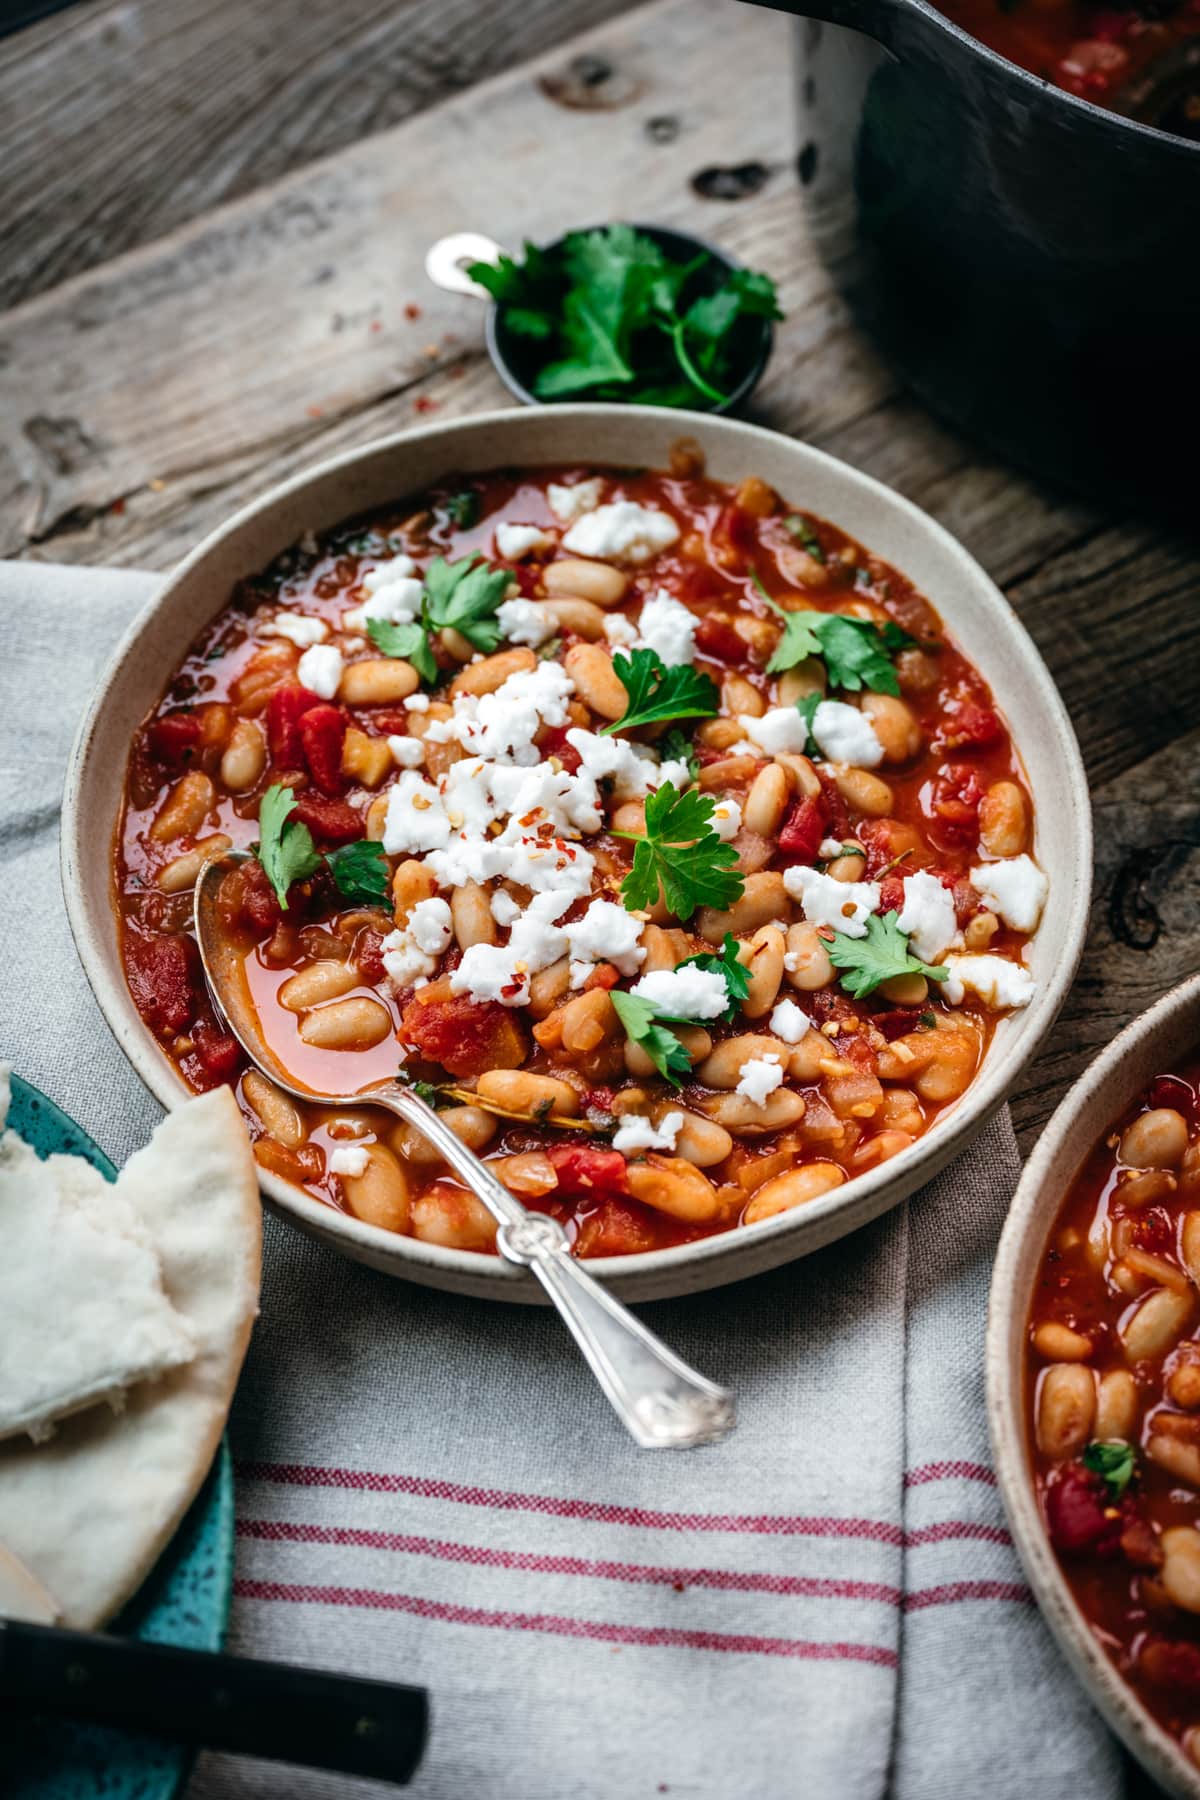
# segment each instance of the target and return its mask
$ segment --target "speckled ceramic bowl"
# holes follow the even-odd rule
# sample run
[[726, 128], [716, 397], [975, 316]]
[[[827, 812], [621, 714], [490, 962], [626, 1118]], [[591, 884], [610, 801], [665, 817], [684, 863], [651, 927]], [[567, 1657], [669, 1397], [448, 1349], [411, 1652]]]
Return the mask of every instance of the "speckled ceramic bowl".
[[[1036, 854], [1050, 877], [1050, 898], [1031, 953], [1038, 994], [1028, 1009], [1001, 1020], [983, 1066], [966, 1095], [911, 1149], [824, 1198], [773, 1219], [681, 1247], [590, 1263], [592, 1270], [628, 1300], [670, 1297], [740, 1279], [813, 1251], [879, 1215], [917, 1188], [967, 1145], [999, 1105], [1051, 1025], [1072, 979], [1086, 928], [1091, 880], [1091, 825], [1086, 780], [1068, 714], [1034, 646], [1001, 594], [961, 546], [916, 507], [878, 483], [809, 446], [735, 420], [631, 407], [566, 405], [499, 413], [417, 430], [343, 455], [285, 484], [240, 512], [187, 557], [121, 642], [79, 730], [68, 770], [61, 832], [66, 905], [81, 957], [108, 1022], [141, 1077], [165, 1106], [179, 1105], [187, 1091], [133, 1006], [122, 972], [114, 917], [110, 854], [131, 738], [199, 630], [224, 606], [236, 580], [263, 567], [310, 528], [318, 531], [416, 490], [451, 470], [559, 463], [665, 468], [672, 443], [686, 433], [704, 447], [711, 476], [731, 483], [755, 472], [791, 501], [827, 518], [904, 571], [936, 606], [954, 639], [991, 685], [1023, 759], [1037, 813]], [[499, 1260], [395, 1236], [342, 1214], [265, 1172], [265, 1193], [290, 1220], [345, 1253], [387, 1272], [477, 1296], [525, 1301], [543, 1298], [533, 1279]]]
[[1097, 1139], [1149, 1081], [1200, 1045], [1200, 976], [1174, 989], [1120, 1033], [1074, 1085], [1053, 1116], [1026, 1167], [1002, 1233], [991, 1286], [986, 1354], [987, 1398], [995, 1464], [1016, 1547], [1042, 1612], [1074, 1671], [1110, 1726], [1169, 1794], [1200, 1800], [1200, 1772], [1144, 1709], [1109, 1661], [1074, 1599], [1051, 1548], [1035, 1495], [1026, 1424], [1026, 1335], [1030, 1300], [1047, 1238], [1070, 1183]]

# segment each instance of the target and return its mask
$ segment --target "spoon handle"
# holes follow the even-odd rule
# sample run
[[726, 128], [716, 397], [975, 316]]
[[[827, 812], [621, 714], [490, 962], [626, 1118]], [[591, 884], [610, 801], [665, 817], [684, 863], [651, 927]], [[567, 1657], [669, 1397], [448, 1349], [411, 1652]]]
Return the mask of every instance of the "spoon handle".
[[563, 1226], [547, 1215], [528, 1212], [419, 1097], [399, 1084], [390, 1083], [361, 1096], [388, 1106], [420, 1131], [499, 1221], [497, 1248], [507, 1261], [530, 1269], [562, 1317], [622, 1423], [642, 1448], [688, 1448], [718, 1440], [736, 1425], [734, 1396], [688, 1367], [571, 1256]]

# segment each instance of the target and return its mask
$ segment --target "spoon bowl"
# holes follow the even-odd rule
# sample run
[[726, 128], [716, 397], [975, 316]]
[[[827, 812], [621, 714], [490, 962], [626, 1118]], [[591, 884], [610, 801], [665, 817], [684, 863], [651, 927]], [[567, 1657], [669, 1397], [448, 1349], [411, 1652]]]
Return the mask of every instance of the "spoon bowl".
[[266, 1041], [244, 977], [241, 959], [221, 929], [216, 897], [229, 870], [253, 859], [247, 851], [232, 851], [207, 863], [195, 886], [193, 919], [201, 960], [214, 1005], [257, 1069], [292, 1098], [337, 1107], [381, 1106], [418, 1130], [498, 1222], [497, 1250], [504, 1259], [533, 1273], [562, 1317], [622, 1423], [642, 1448], [689, 1448], [716, 1441], [735, 1427], [734, 1396], [688, 1367], [618, 1301], [592, 1279], [572, 1255], [561, 1223], [547, 1215], [529, 1212], [424, 1100], [398, 1079], [375, 1082], [350, 1094], [333, 1095], [299, 1084]]

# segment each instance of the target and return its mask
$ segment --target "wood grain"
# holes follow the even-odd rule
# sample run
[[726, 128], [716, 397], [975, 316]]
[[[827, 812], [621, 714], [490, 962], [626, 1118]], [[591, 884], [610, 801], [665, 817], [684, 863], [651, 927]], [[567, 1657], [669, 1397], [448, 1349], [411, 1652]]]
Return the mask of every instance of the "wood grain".
[[91, 0], [0, 43], [0, 203], [5, 252], [0, 268], [0, 306], [11, 306], [67, 278], [171, 231], [214, 207], [389, 127], [627, 7], [631, 0], [522, 0], [522, 5], [479, 5], [477, 0], [335, 0], [303, 5], [283, 0]]
[[[373, 66], [398, 37], [390, 9], [354, 0], [338, 12], [341, 48], [281, 51], [226, 0], [214, 12], [263, 92], [279, 82], [262, 135], [229, 111], [230, 143], [199, 154], [218, 116], [206, 91], [196, 103], [205, 125], [164, 124], [164, 169], [134, 161], [130, 220], [101, 203], [92, 221], [56, 148], [47, 175], [55, 196], [42, 264], [24, 223], [17, 234], [19, 291], [132, 244], [141, 246], [0, 315], [0, 553], [164, 568], [234, 508], [309, 462], [425, 417], [464, 415], [507, 400], [482, 351], [479, 309], [431, 289], [422, 272], [425, 247], [446, 229], [481, 225], [505, 241], [630, 212], [697, 229], [778, 278], [787, 318], [752, 416], [828, 449], [908, 494], [959, 537], [1006, 590], [1039, 646], [1072, 712], [1093, 786], [1097, 828], [1097, 892], [1087, 953], [1060, 1025], [1015, 1097], [1016, 1122], [1027, 1145], [1068, 1083], [1111, 1032], [1199, 962], [1200, 635], [1192, 624], [1200, 564], [1195, 547], [1142, 521], [1105, 516], [999, 465], [924, 414], [858, 334], [805, 235], [793, 168], [788, 27], [778, 16], [716, 0], [657, 0], [423, 112], [427, 100], [532, 41], [551, 10], [536, 0], [518, 24], [492, 19], [482, 43], [459, 47], [464, 1], [410, 5], [400, 15], [411, 48], [424, 32], [453, 49], [446, 62], [430, 54], [399, 96]], [[135, 82], [104, 30], [142, 30], [161, 61], [170, 28], [136, 3], [80, 8], [76, 31], [94, 30], [111, 80]], [[30, 83], [29, 108], [49, 107], [54, 58], [37, 29], [0, 52], [0, 93]], [[701, 168], [760, 161], [767, 178], [750, 198], [704, 199], [693, 182]], [[199, 87], [215, 26], [193, 0], [171, 0], [165, 11], [191, 21], [177, 52]], [[389, 126], [211, 213], [212, 200], [379, 126]], [[97, 192], [107, 193], [122, 131], [96, 113]], [[278, 133], [304, 113], [312, 126], [282, 142]], [[33, 180], [23, 164], [0, 180]], [[574, 0], [554, 18], [578, 21]], [[158, 242], [153, 232], [192, 218]]]

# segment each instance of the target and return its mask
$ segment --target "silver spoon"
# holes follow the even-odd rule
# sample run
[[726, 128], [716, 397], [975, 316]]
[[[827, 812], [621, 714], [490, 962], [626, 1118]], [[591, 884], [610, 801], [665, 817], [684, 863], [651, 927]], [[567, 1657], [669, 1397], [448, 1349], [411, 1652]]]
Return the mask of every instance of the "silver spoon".
[[257, 1016], [240, 975], [239, 960], [222, 933], [214, 902], [224, 872], [249, 858], [247, 852], [231, 852], [206, 864], [194, 890], [194, 924], [202, 962], [213, 999], [250, 1060], [279, 1087], [296, 1099], [338, 1107], [383, 1106], [420, 1131], [499, 1223], [497, 1249], [508, 1262], [530, 1269], [550, 1297], [623, 1424], [642, 1448], [688, 1448], [718, 1440], [735, 1427], [736, 1415], [733, 1395], [692, 1370], [590, 1276], [570, 1252], [563, 1226], [547, 1215], [528, 1212], [422, 1099], [397, 1080], [383, 1081], [351, 1095], [332, 1096], [297, 1086], [263, 1039]]

